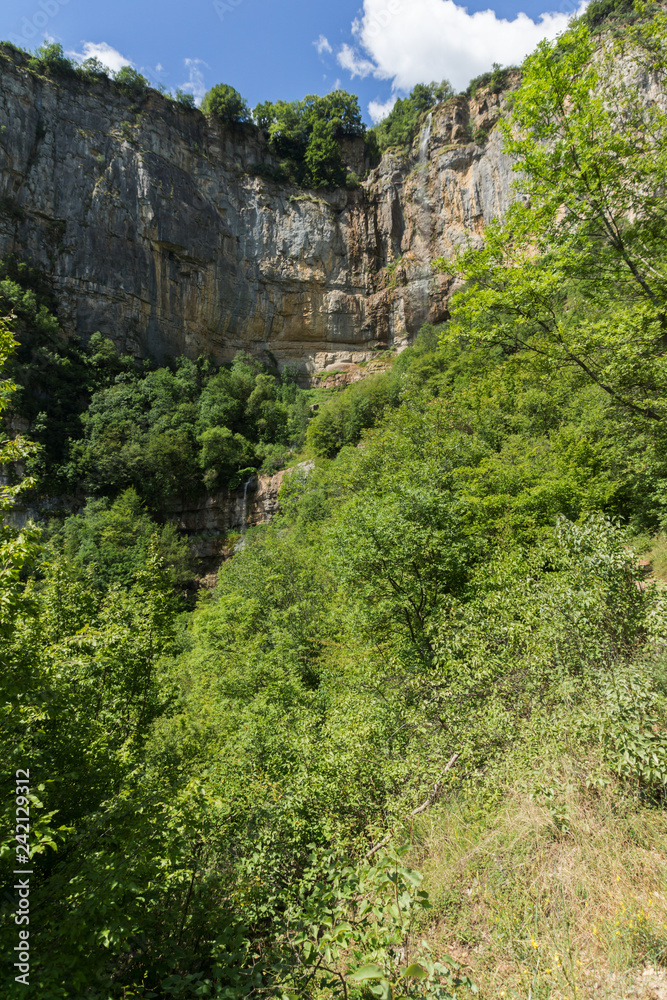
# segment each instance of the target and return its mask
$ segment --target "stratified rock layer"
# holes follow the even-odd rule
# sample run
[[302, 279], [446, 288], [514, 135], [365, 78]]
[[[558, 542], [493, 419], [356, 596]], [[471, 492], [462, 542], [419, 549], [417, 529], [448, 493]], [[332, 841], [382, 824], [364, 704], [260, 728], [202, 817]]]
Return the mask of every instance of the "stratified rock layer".
[[[433, 273], [430, 264], [505, 210], [510, 200], [512, 168], [493, 129], [483, 146], [470, 139], [493, 126], [498, 114], [498, 98], [485, 92], [471, 102], [460, 96], [434, 110], [408, 156], [389, 153], [356, 191], [306, 192], [280, 185], [260, 174], [275, 165], [262, 133], [250, 125], [229, 129], [152, 92], [135, 107], [111, 82], [53, 81], [30, 73], [19, 55], [0, 54], [0, 254], [12, 252], [36, 262], [51, 276], [64, 328], [85, 338], [98, 329], [136, 357], [207, 353], [218, 361], [230, 360], [239, 349], [270, 353], [281, 363], [292, 361], [310, 372], [339, 361], [359, 361], [375, 349], [404, 345], [426, 320], [440, 322], [446, 315], [449, 279]], [[363, 160], [363, 147], [347, 141], [344, 153], [351, 165]]]

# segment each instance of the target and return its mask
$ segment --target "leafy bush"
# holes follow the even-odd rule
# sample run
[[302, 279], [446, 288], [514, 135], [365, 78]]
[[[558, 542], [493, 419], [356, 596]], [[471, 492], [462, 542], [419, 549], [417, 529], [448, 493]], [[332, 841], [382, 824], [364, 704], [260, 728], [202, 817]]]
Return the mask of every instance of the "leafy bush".
[[201, 104], [202, 113], [213, 115], [228, 124], [238, 124], [252, 121], [252, 117], [248, 104], [234, 88], [226, 84], [219, 84], [210, 89], [205, 95]]
[[[626, 23], [633, 21], [639, 16], [636, 12], [635, 0], [593, 0], [581, 16], [582, 20], [589, 24], [592, 29], [600, 29], [619, 22]], [[650, 5], [649, 9], [652, 13], [657, 9], [657, 5]]]
[[493, 69], [471, 80], [466, 91], [467, 96], [472, 97], [481, 89], [486, 88], [490, 89], [494, 93], [500, 93], [507, 87], [511, 73], [520, 67], [512, 66], [503, 68], [497, 63], [493, 63]]
[[[323, 406], [310, 437], [328, 457], [285, 478], [282, 517], [246, 536], [236, 555], [219, 567], [217, 588], [186, 616], [171, 590], [181, 550], [174, 536], [150, 521], [141, 494], [160, 504], [201, 475], [243, 477], [303, 435], [309, 405], [290, 370], [280, 375], [243, 353], [228, 367], [180, 358], [161, 370], [123, 358], [98, 334], [86, 349], [66, 352], [39, 278], [19, 266], [3, 271], [0, 291], [19, 319], [27, 371], [39, 348], [43, 372], [32, 382], [42, 412], [62, 410], [81, 426], [68, 457], [75, 483], [88, 476], [88, 505], [38, 554], [35, 528], [0, 527], [1, 753], [7, 766], [50, 776], [30, 799], [34, 878], [39, 887], [40, 919], [31, 930], [31, 982], [39, 997], [217, 996], [232, 1000], [265, 993], [282, 997], [462, 997], [473, 984], [453, 962], [435, 961], [424, 938], [442, 953], [442, 927], [486, 974], [483, 995], [587, 996], [610, 967], [608, 995], [626, 993], [619, 972], [631, 978], [665, 956], [665, 780], [667, 776], [667, 601], [638, 569], [631, 528], [652, 532], [667, 525], [667, 441], [663, 426], [664, 195], [661, 129], [643, 146], [636, 122], [662, 125], [663, 111], [622, 88], [624, 115], [610, 120], [609, 88], [597, 105], [587, 29], [579, 23], [528, 61], [507, 142], [522, 153], [532, 203], [488, 230], [482, 250], [463, 250], [457, 262], [470, 285], [453, 301], [446, 329], [427, 328], [386, 374], [349, 388]], [[577, 167], [593, 162], [618, 226], [606, 235]], [[0, 854], [14, 858], [14, 799], [4, 799]], [[655, 18], [644, 28], [665, 56], [667, 19]], [[29, 458], [27, 442], [0, 445], [4, 462]], [[566, 122], [560, 117], [565, 85], [577, 88]], [[2, 923], [3, 947], [15, 947], [12, 919]], [[13, 343], [0, 323], [3, 363]], [[53, 392], [39, 385], [52, 372], [58, 379]], [[0, 403], [17, 395], [5, 381]], [[410, 837], [412, 855], [393, 846]]]
[[316, 187], [344, 185], [346, 181], [346, 171], [341, 158], [340, 140], [345, 137], [363, 136], [365, 132], [357, 98], [343, 91], [335, 91], [322, 97], [309, 95], [303, 101], [264, 103], [255, 107], [254, 116], [256, 124], [268, 133], [271, 148], [284, 159], [281, 167], [284, 176], [291, 176], [299, 185]]
[[115, 81], [132, 99], [136, 100], [146, 94], [149, 88], [149, 83], [147, 79], [136, 70], [127, 64], [121, 68], [114, 76]]
[[53, 42], [46, 42], [36, 50], [28, 63], [28, 67], [31, 71], [59, 77], [75, 77], [77, 72], [74, 62], [65, 56], [62, 44]]
[[155, 550], [164, 561], [171, 583], [183, 584], [192, 578], [193, 568], [187, 542], [178, 536], [173, 523], [160, 527], [153, 522], [135, 490], [130, 487], [112, 503], [105, 499], [89, 501], [81, 514], [67, 518], [55, 537], [62, 543], [64, 553], [73, 570], [98, 589], [107, 590], [113, 585], [129, 587], [147, 561], [153, 539], [157, 540]]
[[437, 331], [428, 325], [422, 329], [413, 346], [402, 353], [394, 362], [390, 371], [363, 379], [347, 388], [345, 392], [337, 395], [323, 405], [307, 430], [308, 443], [319, 457], [334, 457], [344, 446], [358, 443], [364, 429], [371, 427], [380, 420], [386, 408], [393, 408], [399, 405], [404, 384], [402, 377], [411, 371], [415, 380], [420, 382], [425, 390], [431, 387], [433, 378], [445, 367], [444, 355], [436, 356]]
[[177, 103], [187, 108], [195, 108], [195, 99], [193, 94], [176, 88], [175, 96], [174, 98]]
[[108, 67], [95, 57], [90, 57], [81, 64], [79, 71], [85, 78], [97, 79], [108, 78], [109, 74]]

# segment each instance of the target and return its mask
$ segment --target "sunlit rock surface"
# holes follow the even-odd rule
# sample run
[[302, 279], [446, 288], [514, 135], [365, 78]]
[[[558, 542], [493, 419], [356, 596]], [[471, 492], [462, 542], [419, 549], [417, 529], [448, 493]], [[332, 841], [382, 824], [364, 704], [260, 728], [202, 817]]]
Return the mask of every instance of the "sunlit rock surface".
[[[358, 189], [309, 192], [281, 185], [256, 172], [275, 165], [262, 134], [252, 126], [226, 128], [195, 111], [182, 108], [153, 92], [135, 106], [109, 82], [54, 81], [28, 73], [17, 54], [0, 56], [0, 254], [11, 252], [38, 262], [51, 278], [65, 330], [86, 337], [98, 329], [135, 357], [208, 354], [221, 363], [242, 349], [314, 372], [343, 359], [363, 360], [379, 349], [405, 345], [425, 321], [440, 322], [446, 315], [450, 279], [432, 273], [431, 260], [448, 253], [469, 234], [477, 238], [486, 223], [509, 206], [513, 174], [493, 127], [498, 115], [498, 96], [483, 92], [474, 99], [456, 98], [434, 109], [427, 137], [422, 130], [409, 156], [389, 152]], [[357, 171], [363, 161], [363, 142], [346, 142], [345, 158]]]

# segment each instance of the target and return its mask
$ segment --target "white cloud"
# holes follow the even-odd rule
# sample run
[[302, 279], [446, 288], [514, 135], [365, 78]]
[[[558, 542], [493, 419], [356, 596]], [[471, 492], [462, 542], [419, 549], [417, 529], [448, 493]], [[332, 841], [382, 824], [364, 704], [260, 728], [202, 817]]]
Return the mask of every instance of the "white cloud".
[[325, 35], [320, 34], [319, 38], [315, 41], [313, 43], [319, 55], [326, 53], [331, 54], [333, 51], [332, 47]]
[[391, 111], [396, 103], [397, 97], [394, 95], [385, 102], [371, 101], [368, 106], [369, 115], [374, 123], [376, 124], [385, 118]]
[[74, 51], [70, 51], [65, 54], [81, 63], [89, 58], [96, 58], [111, 71], [115, 73], [125, 65], [135, 66], [131, 60], [125, 57], [116, 49], [104, 42], [100, 43], [82, 42], [82, 52], [78, 53]]
[[181, 85], [180, 89], [187, 93], [192, 93], [196, 102], [199, 106], [207, 90], [204, 80], [203, 67], [209, 68], [208, 64], [204, 61], [200, 59], [190, 59], [186, 58], [184, 61], [186, 67], [189, 71], [189, 80]]
[[348, 70], [353, 77], [358, 76], [363, 78], [375, 72], [377, 68], [374, 62], [358, 55], [352, 47], [345, 43], [337, 55], [337, 59], [342, 68]]
[[339, 64], [354, 76], [373, 76], [392, 81], [392, 89], [408, 91], [418, 82], [449, 79], [455, 89], [462, 90], [473, 77], [489, 70], [495, 61], [503, 65], [518, 64], [543, 38], [552, 38], [565, 29], [571, 16], [585, 9], [585, 0], [577, 10], [572, 0], [568, 2], [569, 12], [543, 13], [537, 22], [521, 12], [512, 20], [500, 19], [493, 10], [480, 11], [470, 14], [465, 7], [458, 6], [451, 0], [364, 0], [362, 16], [352, 24], [352, 29], [358, 48], [343, 45], [337, 55]]
[[157, 72], [163, 72], [164, 70], [164, 68], [161, 63], [158, 63], [155, 68]]

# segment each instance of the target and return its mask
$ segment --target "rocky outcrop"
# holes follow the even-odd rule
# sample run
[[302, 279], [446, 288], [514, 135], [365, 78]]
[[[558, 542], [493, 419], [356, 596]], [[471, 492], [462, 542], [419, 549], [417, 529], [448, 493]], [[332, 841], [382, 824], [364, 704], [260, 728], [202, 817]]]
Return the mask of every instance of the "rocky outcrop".
[[314, 462], [304, 462], [271, 475], [263, 474], [251, 476], [245, 483], [233, 490], [229, 489], [206, 495], [190, 502], [183, 500], [175, 503], [169, 517], [181, 532], [189, 537], [199, 565], [210, 570], [233, 552], [239, 540], [234, 536], [244, 534], [247, 528], [269, 523], [279, 510], [279, 492], [285, 478], [290, 473], [298, 472], [307, 476], [314, 467]]
[[[189, 538], [192, 552], [200, 569], [205, 573], [214, 572], [221, 562], [233, 554], [235, 547], [248, 528], [269, 523], [280, 510], [279, 492], [286, 476], [295, 473], [306, 476], [313, 470], [315, 462], [307, 461], [273, 474], [256, 474], [249, 477], [246, 482], [235, 488], [202, 495], [197, 498], [181, 498], [174, 500], [166, 515], [182, 534]], [[14, 527], [24, 528], [28, 521], [42, 522], [53, 517], [63, 517], [82, 513], [85, 503], [83, 496], [65, 496], [33, 499], [28, 492], [6, 518]], [[0, 472], [0, 486], [9, 484], [9, 478]]]
[[314, 465], [307, 462], [293, 468], [280, 471], [272, 475], [267, 474], [253, 475], [245, 483], [238, 487], [204, 495], [191, 501], [180, 500], [175, 504], [171, 513], [178, 529], [188, 534], [209, 533], [216, 535], [244, 531], [249, 527], [267, 523], [279, 510], [278, 494], [285, 476], [296, 468], [308, 472]]
[[[432, 272], [430, 261], [449, 252], [470, 234], [474, 237], [510, 203], [512, 171], [493, 126], [498, 114], [498, 97], [484, 92], [472, 101], [460, 96], [433, 110], [409, 155], [387, 154], [358, 189], [311, 192], [281, 186], [266, 176], [275, 165], [262, 133], [251, 126], [229, 129], [152, 91], [135, 106], [111, 82], [55, 81], [29, 73], [20, 54], [0, 50], [0, 254], [12, 252], [35, 261], [50, 275], [64, 328], [85, 338], [98, 329], [135, 357], [206, 353], [221, 363], [241, 349], [269, 353], [280, 363], [295, 362], [306, 371], [316, 371], [347, 357], [362, 361], [378, 349], [404, 345], [426, 320], [437, 322], [446, 316], [450, 279]], [[349, 142], [344, 155], [356, 170], [363, 166], [363, 149]], [[485, 143], [471, 141], [491, 129]]]

